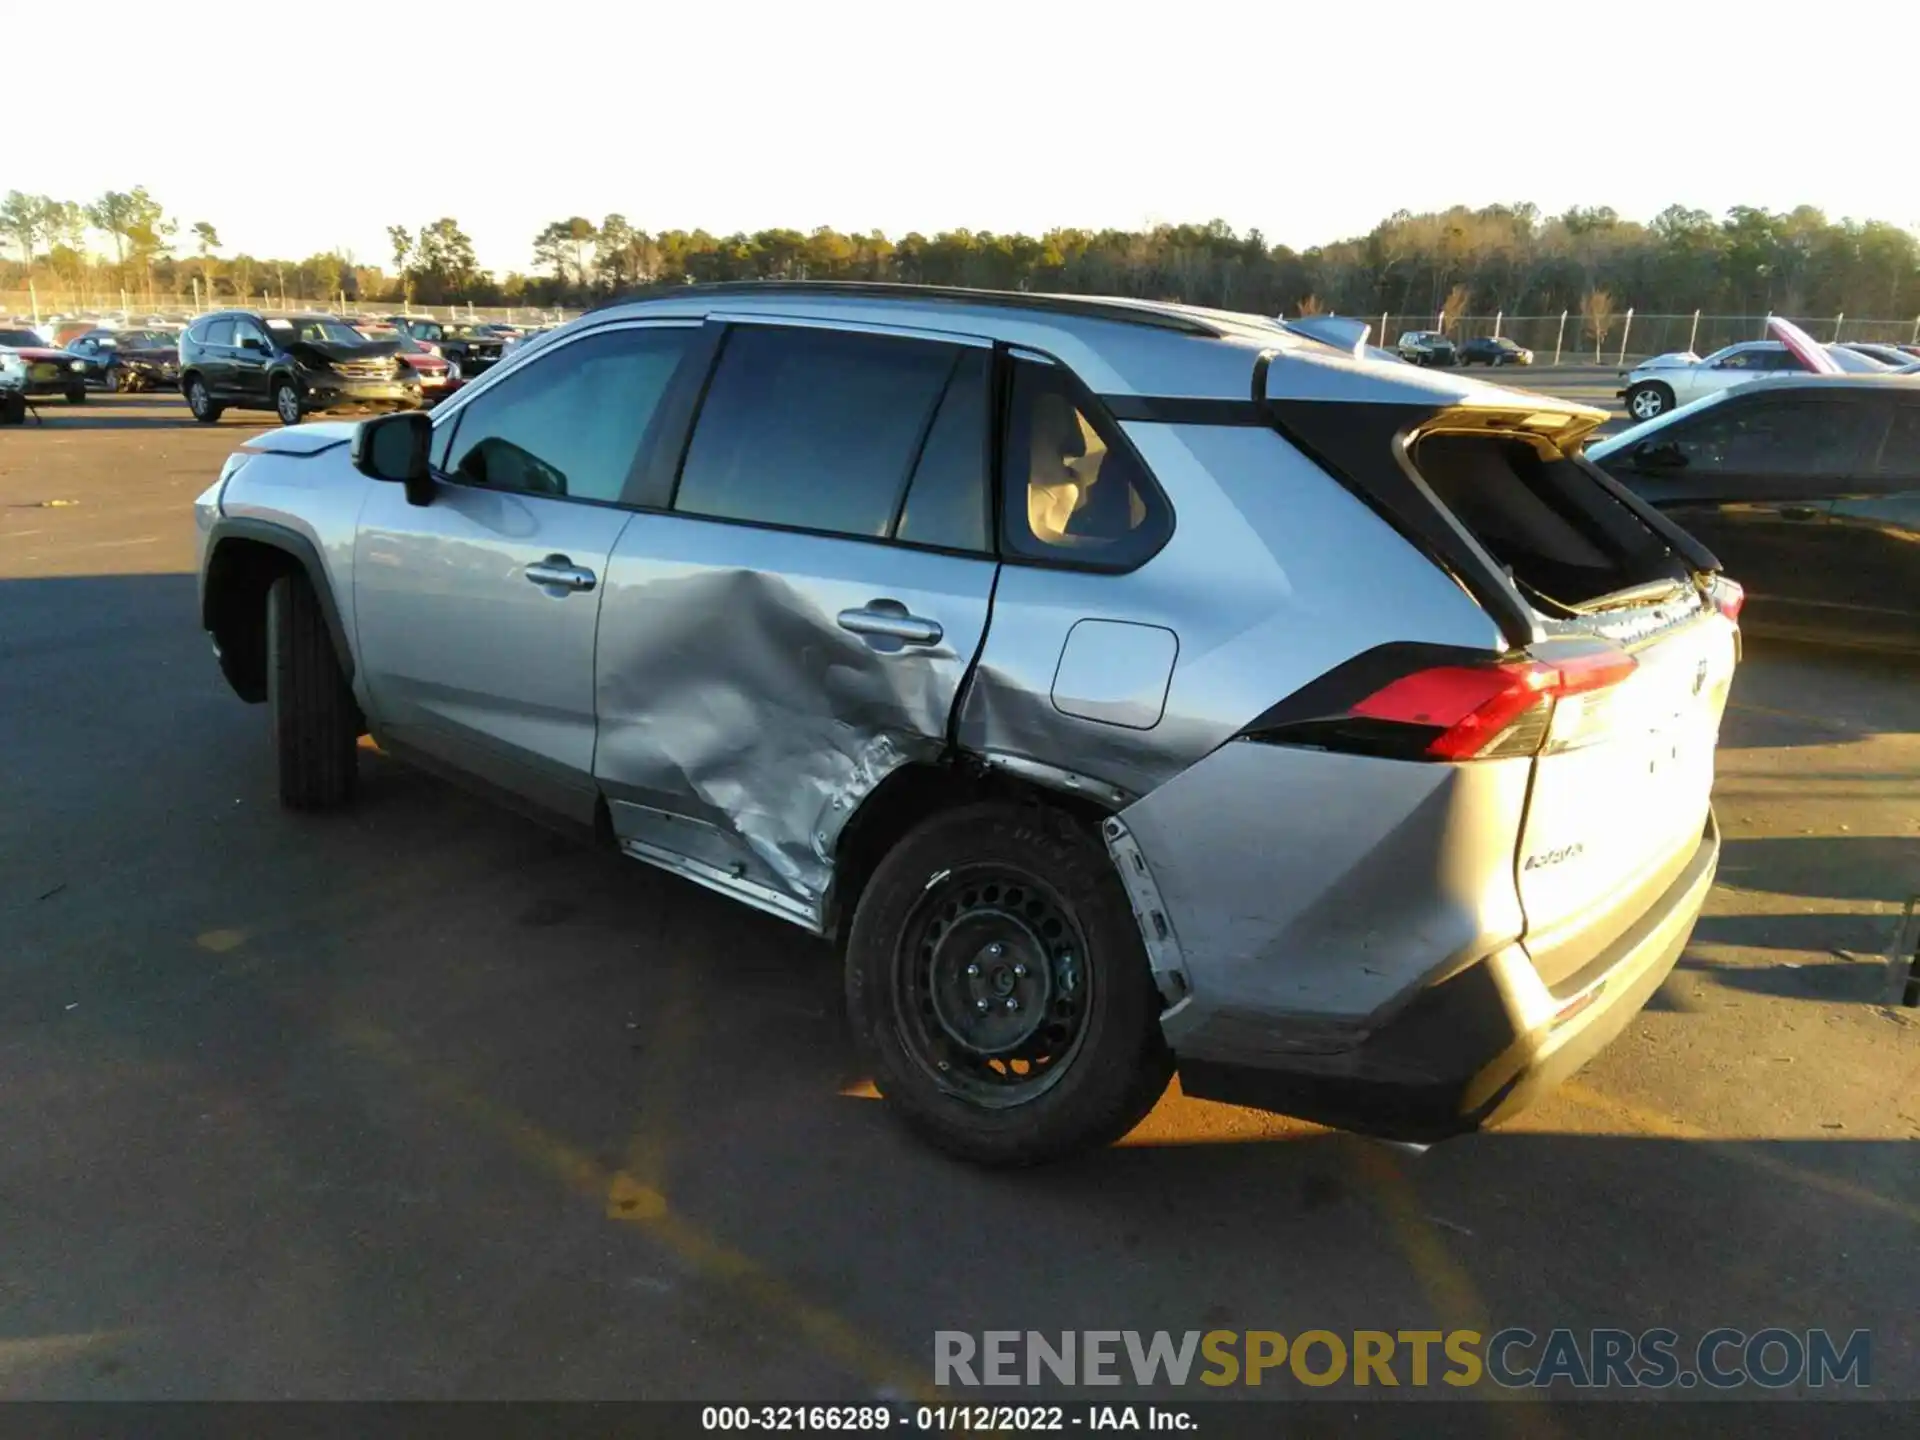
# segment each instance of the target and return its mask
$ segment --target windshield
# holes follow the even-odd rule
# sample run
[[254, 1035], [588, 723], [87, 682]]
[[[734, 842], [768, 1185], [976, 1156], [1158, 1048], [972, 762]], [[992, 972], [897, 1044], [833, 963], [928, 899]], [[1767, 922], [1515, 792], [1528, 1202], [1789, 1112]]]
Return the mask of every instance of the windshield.
[[266, 323], [280, 343], [290, 343], [296, 340], [304, 342], [355, 346], [367, 343], [364, 337], [342, 321], [324, 317], [305, 317], [297, 319], [270, 319]]
[[37, 334], [29, 330], [19, 329], [0, 329], [0, 345], [11, 347], [40, 347], [44, 343]]

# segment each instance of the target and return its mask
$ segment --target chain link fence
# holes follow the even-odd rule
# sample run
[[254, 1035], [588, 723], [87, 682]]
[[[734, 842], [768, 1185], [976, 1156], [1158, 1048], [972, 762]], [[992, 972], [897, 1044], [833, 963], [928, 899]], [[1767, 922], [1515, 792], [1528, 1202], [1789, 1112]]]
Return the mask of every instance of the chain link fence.
[[[1620, 309], [1597, 324], [1579, 311], [1542, 315], [1464, 315], [1460, 316], [1385, 314], [1365, 318], [1374, 328], [1375, 342], [1390, 348], [1407, 332], [1442, 330], [1455, 341], [1484, 336], [1503, 336], [1534, 352], [1536, 364], [1616, 364], [1655, 355], [1688, 350], [1703, 356], [1735, 342], [1770, 338], [1767, 325], [1770, 315], [1642, 314]], [[1838, 315], [1825, 317], [1786, 316], [1816, 339], [1920, 345], [1920, 317], [1895, 320]]]

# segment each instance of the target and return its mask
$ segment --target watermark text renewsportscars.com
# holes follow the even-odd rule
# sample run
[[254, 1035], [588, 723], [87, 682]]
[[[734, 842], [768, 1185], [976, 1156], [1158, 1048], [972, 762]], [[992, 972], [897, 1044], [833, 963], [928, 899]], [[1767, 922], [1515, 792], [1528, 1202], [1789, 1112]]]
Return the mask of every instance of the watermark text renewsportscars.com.
[[1487, 1334], [1472, 1330], [1236, 1331], [935, 1331], [934, 1383], [940, 1387], [1095, 1386], [1206, 1386], [1221, 1389], [1295, 1383], [1311, 1387], [1466, 1387], [1610, 1389], [1807, 1389], [1866, 1388], [1871, 1385], [1871, 1335], [1865, 1330], [1716, 1327], [1688, 1340], [1667, 1327], [1642, 1330], [1507, 1327]]

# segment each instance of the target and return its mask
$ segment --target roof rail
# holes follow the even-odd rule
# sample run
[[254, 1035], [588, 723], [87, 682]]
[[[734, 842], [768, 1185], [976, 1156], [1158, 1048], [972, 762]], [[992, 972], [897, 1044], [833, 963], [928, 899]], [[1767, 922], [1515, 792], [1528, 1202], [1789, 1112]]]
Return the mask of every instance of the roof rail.
[[1140, 302], [1098, 297], [864, 281], [750, 280], [691, 284], [657, 284], [622, 292], [591, 307], [595, 310], [653, 299], [756, 294], [785, 294], [915, 303], [950, 303], [1022, 309], [1144, 326], [1194, 336], [1218, 338], [1226, 332], [1196, 314]]

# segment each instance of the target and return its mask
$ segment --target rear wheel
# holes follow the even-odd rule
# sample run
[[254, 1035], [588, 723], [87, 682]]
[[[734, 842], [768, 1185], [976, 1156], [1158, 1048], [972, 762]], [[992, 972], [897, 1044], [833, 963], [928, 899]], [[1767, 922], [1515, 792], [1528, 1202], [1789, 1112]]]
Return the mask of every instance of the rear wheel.
[[223, 413], [225, 407], [214, 402], [204, 382], [198, 375], [188, 382], [186, 394], [189, 407], [195, 419], [203, 423], [216, 423]]
[[1636, 421], [1649, 420], [1667, 412], [1674, 407], [1675, 397], [1670, 387], [1661, 382], [1640, 382], [1628, 390], [1625, 400], [1628, 413]]
[[26, 402], [24, 396], [17, 392], [10, 392], [0, 396], [0, 425], [22, 425], [26, 417]]
[[961, 1158], [989, 1165], [1036, 1164], [1119, 1139], [1143, 1117], [1163, 1092], [1174, 1067], [1158, 1025], [1160, 1001], [1126, 896], [1098, 839], [1064, 815], [1044, 808], [995, 803], [970, 806], [931, 818], [906, 837], [876, 869], [856, 909], [845, 959], [852, 1028], [871, 1058], [876, 1085], [906, 1123], [931, 1143]]
[[281, 803], [291, 809], [316, 810], [337, 807], [350, 799], [356, 777], [359, 712], [340, 665], [319, 603], [304, 573], [288, 573], [274, 582], [267, 595], [267, 661], [268, 699], [275, 744]]
[[83, 383], [70, 386], [65, 392], [65, 399], [70, 404], [80, 404], [85, 402], [87, 398], [87, 392]]
[[290, 379], [283, 378], [276, 383], [274, 390], [274, 409], [282, 424], [290, 426], [299, 424], [302, 417], [302, 407], [298, 389]]

